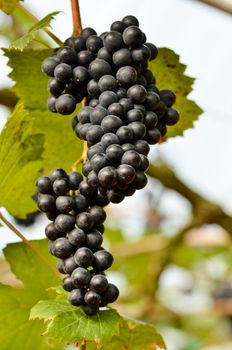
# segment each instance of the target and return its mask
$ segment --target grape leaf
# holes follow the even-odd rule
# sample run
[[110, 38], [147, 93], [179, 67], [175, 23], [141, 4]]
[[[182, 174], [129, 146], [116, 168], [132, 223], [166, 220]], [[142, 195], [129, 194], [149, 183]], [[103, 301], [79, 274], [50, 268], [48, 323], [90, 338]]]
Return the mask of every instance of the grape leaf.
[[37, 110], [29, 111], [24, 109], [22, 103], [19, 103], [8, 120], [0, 136], [0, 179], [1, 183], [0, 194], [0, 206], [4, 206], [14, 217], [25, 218], [27, 213], [35, 211], [37, 206], [32, 197], [35, 193], [35, 180], [42, 174], [47, 174], [54, 168], [61, 167], [68, 171], [75, 160], [79, 158], [82, 152], [82, 142], [75, 137], [70, 125], [72, 117], [63, 117], [59, 115], [53, 116], [50, 112]]
[[[0, 284], [0, 341], [2, 350], [16, 350], [20, 349], [29, 350], [33, 349], [38, 350], [50, 350], [51, 340], [46, 336], [41, 338], [43, 323], [38, 320], [34, 322], [29, 321], [29, 314], [32, 306], [41, 299], [50, 297], [46, 289], [55, 284], [59, 283], [59, 279], [54, 273], [28, 246], [23, 243], [8, 244], [4, 250], [4, 254], [17, 278], [21, 279], [24, 285], [24, 288], [14, 288]], [[47, 253], [47, 240], [42, 240], [31, 242], [43, 256], [47, 256], [48, 263], [54, 265], [55, 259]], [[55, 350], [60, 350], [64, 347], [56, 343]]]
[[116, 311], [112, 309], [101, 311], [98, 315], [89, 317], [84, 314], [81, 310], [69, 305], [67, 301], [59, 300], [45, 300], [41, 301], [32, 308], [30, 316], [31, 319], [43, 319], [47, 324], [46, 334], [50, 336], [67, 342], [78, 343], [87, 343], [87, 349], [99, 349], [114, 350], [118, 349], [139, 350], [166, 349], [165, 345], [162, 338], [156, 330], [154, 326], [130, 319], [122, 318]]
[[52, 54], [52, 50], [40, 50], [26, 49], [22, 52], [15, 50], [10, 50], [4, 49], [5, 54], [9, 59], [8, 65], [12, 68], [12, 72], [8, 75], [16, 82], [12, 89], [18, 97], [22, 99], [24, 104], [25, 108], [30, 109], [34, 109], [47, 110], [46, 102], [49, 95], [47, 88], [48, 78], [42, 73], [41, 68], [41, 62]]
[[29, 29], [28, 33], [27, 33], [18, 39], [12, 42], [10, 46], [10, 49], [14, 49], [22, 51], [35, 37], [38, 32], [39, 31], [47, 27], [51, 27], [51, 22], [54, 18], [56, 15], [60, 13], [60, 11], [56, 11], [49, 14], [42, 19], [34, 25]]
[[109, 343], [113, 336], [119, 332], [119, 325], [123, 318], [113, 309], [108, 309], [100, 312], [94, 316], [88, 316], [79, 308], [71, 306], [67, 301], [59, 300], [45, 300], [40, 302], [32, 308], [30, 318], [34, 319], [38, 318], [43, 319], [48, 322], [47, 331], [44, 333], [54, 338], [65, 342], [82, 343], [94, 342], [99, 350], [104, 345]]
[[133, 320], [126, 320], [125, 318], [125, 322], [121, 325], [120, 330], [120, 334], [113, 337], [109, 345], [107, 346], [107, 350], [116, 350], [120, 349], [135, 350], [165, 350], [166, 347], [162, 338], [153, 325], [140, 322]]
[[[19, 0], [0, 0], [0, 10], [4, 11], [6, 14], [10, 14], [15, 8], [15, 7], [19, 2]], [[24, 0], [20, 0], [22, 1]]]
[[[23, 213], [27, 213], [34, 210], [36, 207], [31, 198], [35, 191], [34, 186], [35, 180], [38, 175], [38, 171], [41, 167], [42, 154], [44, 150], [43, 146], [44, 142], [44, 136], [40, 133], [33, 133], [32, 124], [28, 118], [28, 113], [24, 109], [22, 103], [19, 103], [16, 107], [6, 124], [0, 136], [0, 180], [1, 184], [0, 191], [0, 206], [4, 206], [11, 213], [18, 217], [23, 217]], [[30, 187], [28, 184], [34, 184]]]
[[159, 89], [169, 89], [173, 90], [176, 94], [177, 98], [174, 107], [178, 110], [180, 114], [180, 118], [179, 122], [175, 125], [168, 128], [167, 137], [173, 137], [183, 135], [184, 130], [188, 129], [193, 127], [193, 122], [197, 120], [199, 116], [203, 111], [195, 102], [187, 98], [188, 94], [192, 91], [192, 87], [194, 79], [184, 74], [187, 66], [179, 62], [179, 56], [173, 51], [167, 48], [160, 48], [158, 56], [153, 62], [150, 62], [149, 67], [152, 71], [156, 78]]

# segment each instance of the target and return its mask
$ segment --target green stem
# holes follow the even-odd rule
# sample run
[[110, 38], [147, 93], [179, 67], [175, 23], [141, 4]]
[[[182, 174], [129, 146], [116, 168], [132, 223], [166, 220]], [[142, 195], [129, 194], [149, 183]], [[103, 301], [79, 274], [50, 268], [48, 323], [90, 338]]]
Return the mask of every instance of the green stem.
[[54, 274], [59, 275], [55, 268], [53, 266], [47, 259], [46, 257], [41, 254], [41, 253], [35, 246], [31, 241], [27, 240], [25, 236], [12, 224], [7, 220], [1, 212], [0, 213], [0, 220], [17, 236], [32, 250], [35, 254]]
[[[28, 10], [23, 6], [17, 2], [15, 5], [21, 11], [29, 17], [36, 23], [39, 22], [39, 19], [35, 16]], [[63, 42], [53, 33], [47, 28], [42, 29], [52, 38], [54, 42], [56, 42], [59, 46], [63, 46]]]

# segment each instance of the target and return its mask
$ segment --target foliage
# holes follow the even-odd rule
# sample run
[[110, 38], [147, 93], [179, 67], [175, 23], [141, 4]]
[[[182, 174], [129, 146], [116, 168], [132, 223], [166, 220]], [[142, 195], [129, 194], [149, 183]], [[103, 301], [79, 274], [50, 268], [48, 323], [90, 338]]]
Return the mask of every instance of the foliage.
[[[41, 337], [42, 327], [42, 322], [38, 321], [35, 322], [29, 321], [30, 310], [33, 305], [40, 300], [45, 298], [49, 298], [49, 293], [45, 290], [55, 284], [59, 283], [59, 279], [38, 257], [30, 248], [23, 243], [18, 243], [14, 244], [9, 244], [4, 250], [4, 254], [7, 261], [10, 265], [13, 273], [23, 282], [23, 288], [20, 289], [0, 284], [0, 333], [1, 349], [4, 350], [10, 349], [17, 350], [22, 347], [26, 350], [36, 349], [37, 350], [46, 350], [50, 348], [49, 345], [50, 340], [46, 337]], [[33, 241], [33, 245], [44, 255], [49, 263], [54, 265], [54, 258], [47, 255], [47, 242], [43, 240], [41, 241]], [[61, 345], [56, 345], [57, 350], [61, 349]]]
[[39, 31], [48, 27], [51, 27], [51, 22], [54, 18], [54, 17], [61, 12], [57, 11], [49, 14], [42, 19], [37, 23], [30, 28], [28, 32], [20, 38], [12, 42], [10, 46], [10, 49], [14, 49], [22, 51], [36, 36], [36, 35]]
[[71, 306], [67, 301], [59, 300], [51, 300], [49, 301], [41, 301], [32, 308], [30, 318], [34, 319], [38, 318], [43, 319], [48, 322], [47, 329], [45, 334], [63, 341], [81, 344], [92, 342], [95, 343], [96, 349], [119, 349], [124, 347], [129, 350], [134, 350], [141, 349], [145, 350], [152, 349], [158, 346], [164, 349], [165, 347], [163, 340], [152, 325], [145, 324], [123, 318], [113, 309], [107, 309], [92, 317], [87, 316], [80, 310]]
[[192, 91], [192, 87], [194, 79], [184, 74], [187, 66], [179, 62], [179, 56], [173, 51], [167, 48], [160, 48], [159, 53], [157, 59], [150, 63], [150, 68], [156, 76], [158, 86], [162, 89], [170, 89], [175, 92], [177, 97], [175, 107], [180, 113], [180, 121], [176, 125], [169, 128], [168, 129], [167, 137], [171, 137], [183, 135], [183, 133], [185, 130], [193, 127], [193, 122], [197, 120], [199, 115], [203, 112], [201, 108], [193, 101], [187, 98], [188, 94]]

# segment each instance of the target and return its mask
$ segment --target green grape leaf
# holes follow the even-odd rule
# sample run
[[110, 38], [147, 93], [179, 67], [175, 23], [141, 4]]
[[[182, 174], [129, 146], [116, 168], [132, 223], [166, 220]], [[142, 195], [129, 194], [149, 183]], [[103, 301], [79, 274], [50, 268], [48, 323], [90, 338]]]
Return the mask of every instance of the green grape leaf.
[[[0, 0], [0, 10], [1, 10], [7, 14], [9, 14], [14, 11], [14, 10], [16, 6], [19, 2], [19, 0]], [[24, 0], [20, 0], [22, 1]]]
[[31, 309], [30, 319], [43, 319], [47, 325], [46, 330], [44, 334], [63, 341], [78, 344], [87, 344], [87, 348], [96, 349], [101, 349], [114, 350], [124, 348], [130, 350], [139, 350], [166, 349], [165, 345], [162, 338], [153, 325], [139, 322], [134, 320], [129, 320], [120, 316], [114, 309], [102, 310], [98, 315], [89, 317], [82, 312], [81, 309], [71, 306], [67, 301], [61, 300], [45, 300], [39, 302]]
[[120, 349], [135, 350], [165, 350], [166, 348], [165, 344], [162, 338], [153, 325], [140, 322], [133, 320], [126, 320], [125, 318], [125, 322], [120, 326], [120, 332], [119, 336], [114, 336], [106, 350], [116, 350]]
[[[29, 242], [47, 259], [48, 266], [28, 246], [23, 243], [19, 243], [9, 244], [4, 250], [4, 254], [13, 271], [17, 278], [23, 282], [23, 288], [15, 288], [0, 284], [0, 341], [2, 350], [16, 350], [20, 349], [29, 350], [33, 349], [38, 350], [50, 350], [51, 340], [48, 336], [41, 337], [43, 323], [38, 320], [35, 322], [29, 321], [29, 316], [31, 307], [40, 300], [49, 297], [47, 289], [53, 285], [59, 283], [59, 278], [48, 265], [55, 266], [55, 258], [49, 255], [47, 251], [47, 240]], [[60, 344], [56, 343], [55, 349], [60, 350], [64, 347]]]
[[77, 139], [70, 126], [72, 117], [64, 117], [59, 115], [53, 116], [51, 112], [35, 110], [29, 111], [24, 109], [22, 103], [19, 103], [8, 120], [0, 136], [0, 179], [1, 183], [0, 194], [0, 205], [5, 207], [11, 215], [21, 218], [25, 218], [27, 214], [36, 210], [37, 206], [32, 197], [36, 193], [35, 182], [38, 177], [43, 174], [47, 174], [54, 168], [61, 167], [70, 172], [71, 166], [80, 156], [82, 152], [82, 142]]
[[49, 27], [51, 27], [51, 22], [54, 18], [54, 17], [60, 13], [60, 11], [56, 11], [49, 14], [42, 19], [37, 23], [31, 27], [27, 33], [18, 39], [12, 42], [10, 46], [10, 49], [14, 49], [22, 51], [35, 37], [39, 30]]
[[203, 112], [201, 108], [193, 101], [187, 98], [188, 94], [192, 91], [192, 87], [194, 79], [184, 74], [187, 66], [179, 62], [179, 56], [173, 51], [167, 48], [160, 48], [158, 56], [153, 62], [150, 62], [149, 67], [152, 71], [156, 78], [159, 89], [170, 89], [175, 92], [177, 97], [176, 102], [174, 106], [180, 114], [180, 118], [179, 122], [175, 125], [168, 128], [167, 137], [173, 137], [183, 135], [184, 130], [188, 129], [193, 127], [193, 123], [198, 119], [199, 115]]
[[18, 97], [22, 99], [24, 104], [25, 108], [32, 109], [47, 110], [46, 102], [49, 95], [47, 88], [48, 78], [42, 73], [41, 68], [41, 64], [44, 59], [52, 55], [52, 50], [47, 49], [45, 50], [40, 50], [26, 49], [22, 52], [16, 50], [12, 50], [4, 49], [5, 54], [9, 59], [8, 65], [12, 68], [12, 72], [8, 75], [15, 83], [12, 89]]
[[47, 328], [45, 333], [53, 338], [66, 342], [72, 342], [77, 344], [81, 344], [90, 342], [94, 342], [98, 349], [109, 342], [115, 334], [119, 333], [119, 325], [123, 318], [113, 309], [109, 309], [101, 311], [96, 316], [88, 316], [79, 308], [71, 306], [67, 301], [59, 300], [45, 300], [40, 302], [32, 308], [30, 318], [34, 319], [38, 318], [43, 319], [47, 322]]
[[[32, 124], [28, 118], [28, 112], [24, 110], [22, 103], [19, 103], [8, 120], [0, 136], [0, 180], [1, 184], [0, 191], [0, 206], [4, 206], [9, 212], [18, 217], [23, 217], [23, 213], [27, 213], [36, 209], [36, 206], [31, 197], [35, 192], [34, 186], [36, 175], [41, 167], [42, 154], [44, 150], [44, 135], [38, 132], [33, 133]], [[29, 183], [33, 184], [30, 189]]]

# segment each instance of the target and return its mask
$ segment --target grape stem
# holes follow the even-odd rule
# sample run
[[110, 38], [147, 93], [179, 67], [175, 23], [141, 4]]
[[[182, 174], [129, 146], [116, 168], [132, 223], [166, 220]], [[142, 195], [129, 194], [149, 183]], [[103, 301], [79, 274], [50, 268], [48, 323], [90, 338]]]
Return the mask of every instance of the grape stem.
[[[17, 8], [29, 17], [36, 23], [39, 22], [39, 19], [35, 16], [28, 10], [23, 6], [17, 2], [15, 5]], [[63, 42], [53, 33], [47, 28], [43, 28], [43, 29], [53, 40], [55, 42], [60, 46], [63, 46]]]
[[72, 15], [73, 19], [73, 36], [75, 37], [79, 35], [82, 30], [82, 26], [80, 12], [79, 1], [77, 0], [71, 0]]
[[17, 236], [28, 246], [47, 267], [56, 275], [59, 275], [55, 268], [53, 266], [40, 252], [34, 245], [31, 241], [27, 240], [25, 236], [12, 224], [7, 220], [1, 212], [0, 213], [0, 221], [1, 221]]

